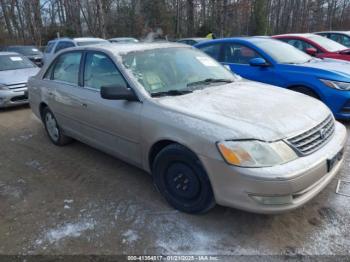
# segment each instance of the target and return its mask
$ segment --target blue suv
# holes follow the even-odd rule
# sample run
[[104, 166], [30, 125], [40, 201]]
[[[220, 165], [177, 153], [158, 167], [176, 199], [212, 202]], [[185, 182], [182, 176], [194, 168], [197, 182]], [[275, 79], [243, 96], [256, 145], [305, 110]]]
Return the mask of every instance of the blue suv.
[[249, 37], [245, 38], [232, 38], [220, 39], [197, 44], [195, 46], [214, 58], [231, 69], [235, 73], [247, 79], [261, 82], [297, 91], [321, 100], [331, 109], [337, 119], [350, 119], [350, 63], [345, 61], [328, 59], [320, 59], [314, 58], [302, 52], [290, 45], [280, 41], [265, 37]]

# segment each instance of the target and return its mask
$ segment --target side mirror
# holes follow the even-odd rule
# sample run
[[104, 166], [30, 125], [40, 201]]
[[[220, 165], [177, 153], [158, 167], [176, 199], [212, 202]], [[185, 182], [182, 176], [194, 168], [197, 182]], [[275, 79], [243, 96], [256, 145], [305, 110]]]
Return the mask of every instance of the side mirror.
[[119, 100], [134, 101], [138, 101], [138, 99], [136, 95], [132, 89], [127, 87], [128, 86], [120, 85], [115, 85], [111, 86], [105, 86], [101, 87], [101, 91], [100, 92], [102, 98], [109, 100]]
[[305, 50], [307, 54], [312, 55], [310, 56], [315, 56], [317, 54], [317, 50], [314, 48], [306, 48], [306, 50]]
[[266, 67], [270, 65], [266, 62], [266, 60], [262, 58], [261, 58], [254, 58], [250, 60], [249, 63], [251, 66], [260, 67]]

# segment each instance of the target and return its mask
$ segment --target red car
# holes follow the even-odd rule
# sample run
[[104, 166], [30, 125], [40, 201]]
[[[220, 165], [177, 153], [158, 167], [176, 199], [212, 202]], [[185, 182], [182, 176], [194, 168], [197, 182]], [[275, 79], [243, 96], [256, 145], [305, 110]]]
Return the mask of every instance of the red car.
[[350, 61], [350, 49], [347, 47], [339, 43], [325, 37], [313, 34], [286, 34], [282, 35], [277, 35], [272, 38], [278, 39], [290, 44], [299, 49], [313, 56], [320, 58], [329, 58]]

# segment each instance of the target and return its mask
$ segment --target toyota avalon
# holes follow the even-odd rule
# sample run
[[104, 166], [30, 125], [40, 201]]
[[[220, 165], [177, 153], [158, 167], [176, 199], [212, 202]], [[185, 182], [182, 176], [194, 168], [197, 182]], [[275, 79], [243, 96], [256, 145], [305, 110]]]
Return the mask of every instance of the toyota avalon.
[[143, 43], [145, 44], [107, 45], [75, 48], [62, 51], [35, 77], [30, 79], [29, 90], [30, 105], [35, 115], [42, 120], [49, 138], [55, 145], [62, 146], [76, 139], [99, 149], [138, 167], [152, 174], [155, 185], [167, 201], [175, 208], [188, 213], [201, 213], [209, 210], [216, 204], [262, 213], [273, 213], [287, 211], [301, 206], [314, 197], [328, 185], [341, 167], [346, 136], [346, 128], [334, 119], [329, 109], [319, 101], [302, 94], [242, 79], [199, 50], [182, 44], [172, 43]]

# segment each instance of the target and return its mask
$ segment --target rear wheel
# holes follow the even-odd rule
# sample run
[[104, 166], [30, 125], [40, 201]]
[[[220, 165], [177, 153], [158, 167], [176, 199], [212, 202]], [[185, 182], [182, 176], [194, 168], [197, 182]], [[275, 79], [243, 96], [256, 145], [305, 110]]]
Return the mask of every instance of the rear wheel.
[[61, 130], [54, 115], [50, 109], [46, 107], [44, 109], [42, 114], [43, 118], [44, 125], [47, 133], [50, 139], [55, 145], [62, 146], [72, 142], [72, 139], [69, 137], [64, 135]]
[[306, 87], [302, 86], [296, 86], [298, 87], [294, 87], [289, 90], [291, 90], [307, 95], [316, 99], [320, 100], [320, 97], [312, 90]]
[[199, 160], [193, 152], [182, 146], [177, 144], [173, 144], [166, 147], [157, 155], [153, 164], [153, 175], [155, 184], [161, 193], [169, 203], [171, 205], [178, 210], [189, 213], [203, 213], [215, 206], [215, 202], [210, 182], [206, 173]]

